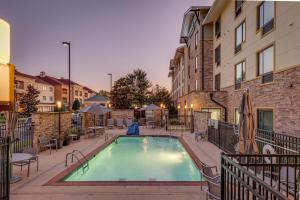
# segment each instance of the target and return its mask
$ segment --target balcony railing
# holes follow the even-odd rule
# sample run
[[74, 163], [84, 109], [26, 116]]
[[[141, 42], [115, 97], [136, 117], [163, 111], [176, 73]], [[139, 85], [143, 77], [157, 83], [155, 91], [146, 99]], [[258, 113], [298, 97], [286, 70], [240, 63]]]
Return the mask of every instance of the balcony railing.
[[223, 200], [246, 199], [268, 199], [272, 200], [279, 199], [288, 199], [299, 200], [299, 179], [300, 159], [300, 155], [250, 155], [232, 154], [230, 155], [222, 154], [221, 159], [221, 195]]

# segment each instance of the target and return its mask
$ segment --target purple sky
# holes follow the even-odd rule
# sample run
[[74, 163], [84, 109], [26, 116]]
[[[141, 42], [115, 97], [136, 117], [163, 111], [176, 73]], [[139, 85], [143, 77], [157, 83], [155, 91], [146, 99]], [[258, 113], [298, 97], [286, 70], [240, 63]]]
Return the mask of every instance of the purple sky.
[[43, 70], [50, 75], [58, 77], [67, 77], [67, 49], [61, 45], [62, 41], [68, 40], [72, 41], [72, 79], [95, 90], [104, 89], [109, 89], [109, 78], [106, 73], [112, 73], [114, 81], [139, 66], [147, 72], [152, 83], [163, 85], [170, 89], [170, 79], [167, 78], [169, 62], [179, 44], [179, 36], [184, 12], [192, 5], [208, 5], [211, 0], [0, 0], [0, 17], [9, 22], [12, 30], [12, 63], [16, 65], [19, 70], [26, 73], [37, 75]]

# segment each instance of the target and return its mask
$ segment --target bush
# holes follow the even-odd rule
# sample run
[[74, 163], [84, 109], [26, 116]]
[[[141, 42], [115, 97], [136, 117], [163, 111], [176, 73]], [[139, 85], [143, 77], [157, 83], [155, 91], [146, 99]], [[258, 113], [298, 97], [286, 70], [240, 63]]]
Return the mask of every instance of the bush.
[[178, 119], [172, 118], [173, 119], [169, 119], [169, 124], [172, 125], [180, 125], [180, 123]]

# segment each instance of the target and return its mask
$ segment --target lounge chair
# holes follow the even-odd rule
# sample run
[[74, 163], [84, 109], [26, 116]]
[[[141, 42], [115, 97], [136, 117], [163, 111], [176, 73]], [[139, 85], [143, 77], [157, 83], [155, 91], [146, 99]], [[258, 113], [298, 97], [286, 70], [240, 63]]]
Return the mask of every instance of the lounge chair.
[[114, 129], [114, 119], [107, 119], [107, 127], [112, 129], [113, 127]]
[[118, 119], [116, 120], [117, 122], [117, 127], [120, 128], [124, 128], [124, 120], [122, 119]]
[[126, 119], [126, 126], [128, 127], [132, 125], [133, 124], [133, 120], [131, 119]]
[[50, 149], [50, 153], [51, 155], [51, 151], [54, 146], [57, 152], [58, 147], [58, 143], [57, 139], [48, 139], [46, 136], [42, 135], [41, 136], [40, 135], [38, 139], [39, 143], [39, 150], [41, 150], [41, 148], [48, 148]]
[[216, 183], [220, 183], [221, 179], [220, 175], [218, 173], [217, 167], [215, 166], [209, 166], [206, 165], [202, 166], [202, 169], [203, 177], [208, 181]]
[[221, 198], [221, 192], [220, 183], [210, 182], [212, 181], [207, 181], [207, 189], [205, 189], [206, 195], [206, 199], [210, 198], [218, 200], [222, 199]]

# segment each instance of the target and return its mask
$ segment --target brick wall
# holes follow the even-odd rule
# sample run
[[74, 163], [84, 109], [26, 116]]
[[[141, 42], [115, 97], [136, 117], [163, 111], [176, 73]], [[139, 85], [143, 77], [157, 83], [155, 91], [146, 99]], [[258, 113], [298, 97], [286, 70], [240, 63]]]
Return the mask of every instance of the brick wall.
[[[32, 113], [32, 120], [33, 121], [35, 125], [33, 143], [34, 147], [37, 147], [38, 141], [38, 137], [41, 135], [45, 135], [49, 138], [58, 138], [59, 134], [59, 113], [55, 112], [45, 112], [41, 113], [40, 112], [36, 113]], [[60, 119], [61, 127], [61, 138], [63, 138], [64, 133], [67, 129], [71, 127], [71, 112], [61, 112], [61, 121]]]
[[257, 123], [256, 118], [256, 112], [258, 108], [266, 108], [273, 109], [274, 121], [274, 131], [300, 137], [300, 124], [299, 126], [300, 118], [300, 66], [276, 73], [274, 73], [274, 82], [266, 84], [261, 84], [261, 78], [259, 77], [253, 80], [242, 83], [242, 88], [236, 91], [233, 86], [225, 88], [223, 89], [228, 92], [228, 118], [230, 122], [234, 123], [234, 116], [235, 108], [239, 108], [241, 96], [246, 87], [247, 89], [248, 87], [250, 96], [252, 98], [255, 115], [255, 123]]
[[[213, 41], [211, 40], [205, 40], [204, 43], [204, 80], [204, 91], [212, 91], [213, 89]], [[200, 69], [202, 66], [202, 59], [200, 62]], [[202, 50], [201, 48], [200, 53]], [[201, 40], [200, 43], [202, 42]]]

